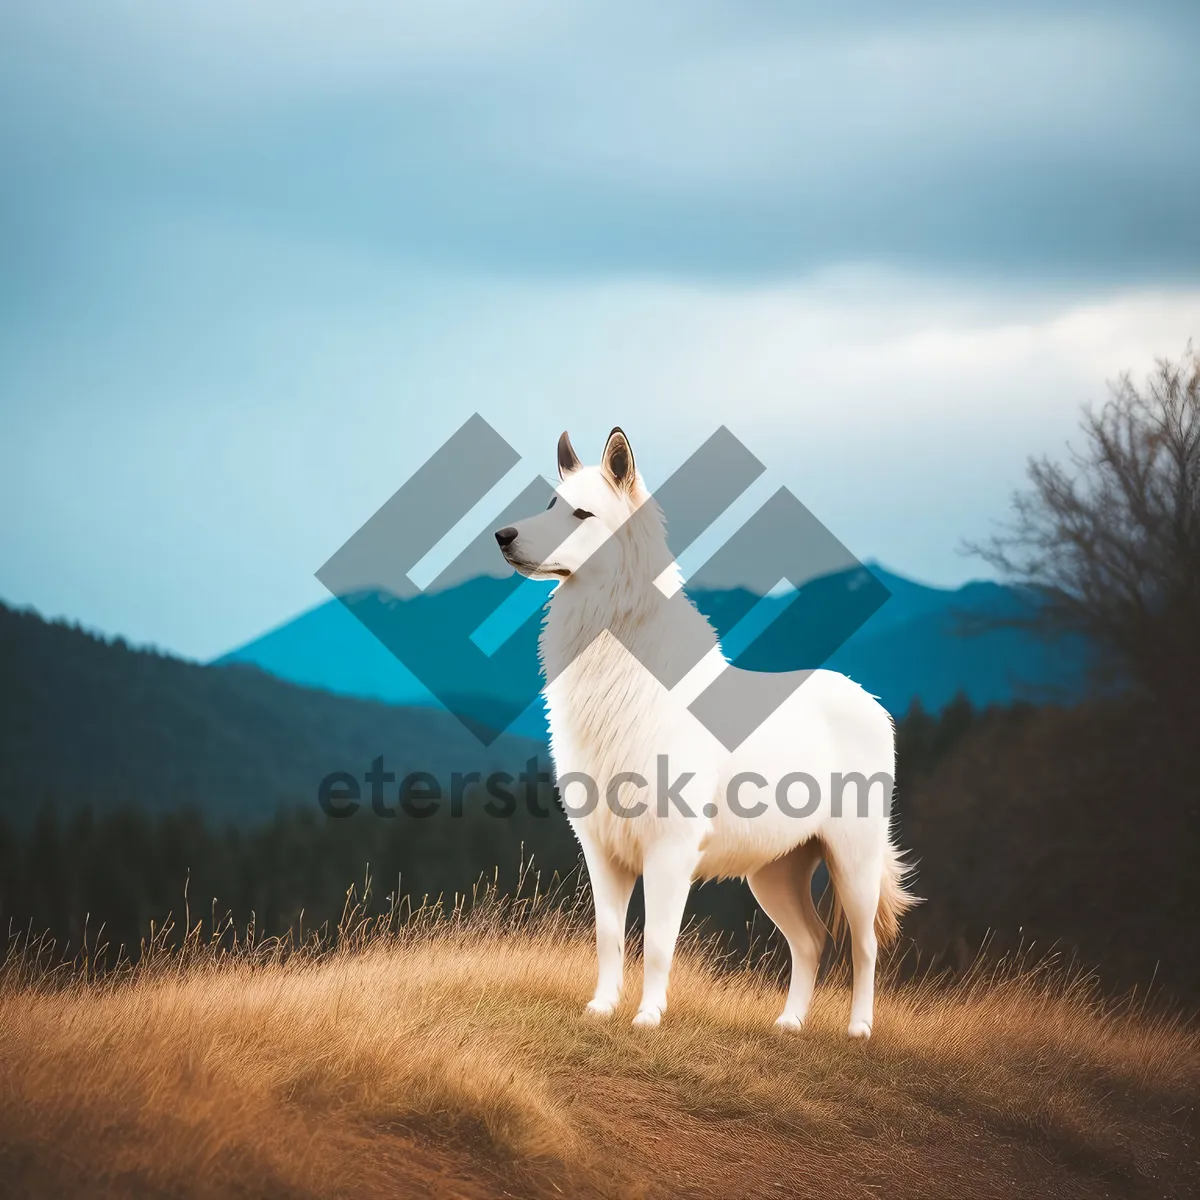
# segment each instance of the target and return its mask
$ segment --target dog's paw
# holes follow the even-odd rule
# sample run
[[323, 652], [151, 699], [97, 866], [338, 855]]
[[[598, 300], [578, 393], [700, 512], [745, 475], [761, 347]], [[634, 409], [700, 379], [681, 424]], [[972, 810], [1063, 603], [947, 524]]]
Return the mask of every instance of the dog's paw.
[[798, 1031], [803, 1028], [803, 1018], [793, 1014], [784, 1013], [777, 1018], [775, 1025], [779, 1030], [791, 1032]]
[[617, 1006], [617, 1002], [600, 999], [592, 999], [585, 1007], [584, 1011], [586, 1015], [601, 1018], [611, 1016]]
[[658, 1009], [643, 1009], [638, 1011], [632, 1022], [633, 1026], [645, 1028], [657, 1027], [660, 1023], [662, 1018], [662, 1011]]
[[848, 1038], [865, 1040], [870, 1038], [872, 1030], [870, 1024], [865, 1021], [859, 1020], [850, 1022], [847, 1032]]

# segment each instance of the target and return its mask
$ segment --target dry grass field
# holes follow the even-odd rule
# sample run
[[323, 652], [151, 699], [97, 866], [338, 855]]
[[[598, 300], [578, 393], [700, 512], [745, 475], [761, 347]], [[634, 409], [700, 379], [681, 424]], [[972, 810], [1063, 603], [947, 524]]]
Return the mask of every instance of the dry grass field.
[[656, 1032], [631, 1029], [632, 1002], [609, 1024], [580, 1014], [593, 982], [593, 953], [581, 913], [492, 898], [464, 912], [363, 921], [352, 910], [338, 937], [297, 945], [204, 937], [198, 926], [182, 948], [149, 947], [139, 966], [99, 974], [82, 958], [70, 969], [50, 970], [28, 945], [10, 952], [0, 987], [0, 1192], [16, 1196], [664, 1197], [668, 1196], [959, 1197], [1186, 1196], [1200, 1194], [1195, 1104], [1200, 1084], [1200, 1038], [1194, 1028], [1131, 1003], [1103, 1004], [1085, 982], [1051, 969], [1000, 963], [953, 983], [884, 981], [872, 1041], [847, 1042], [848, 986], [838, 969], [822, 984], [807, 1028], [791, 1036], [774, 1031], [783, 985], [772, 963], [730, 967], [693, 937], [672, 975], [672, 1010]]

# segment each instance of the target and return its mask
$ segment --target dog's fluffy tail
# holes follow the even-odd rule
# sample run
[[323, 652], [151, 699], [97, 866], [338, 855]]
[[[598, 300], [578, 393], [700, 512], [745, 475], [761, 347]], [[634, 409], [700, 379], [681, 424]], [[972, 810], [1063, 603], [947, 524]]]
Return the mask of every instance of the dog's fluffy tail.
[[[905, 913], [922, 902], [922, 898], [912, 895], [905, 885], [914, 868], [904, 860], [904, 854], [894, 846], [889, 836], [885, 844], [884, 861], [879, 900], [874, 923], [876, 936], [880, 946], [884, 946], [898, 938], [901, 919]], [[836, 866], [826, 855], [826, 862], [833, 888], [831, 920], [833, 938], [840, 943], [847, 930], [847, 921], [839, 898]]]
[[875, 930], [878, 941], [882, 946], [889, 943], [899, 936], [900, 921], [904, 914], [921, 902], [921, 898], [914, 896], [906, 890], [905, 883], [913, 868], [905, 862], [903, 854], [893, 844], [889, 838], [886, 844], [879, 904], [875, 919]]

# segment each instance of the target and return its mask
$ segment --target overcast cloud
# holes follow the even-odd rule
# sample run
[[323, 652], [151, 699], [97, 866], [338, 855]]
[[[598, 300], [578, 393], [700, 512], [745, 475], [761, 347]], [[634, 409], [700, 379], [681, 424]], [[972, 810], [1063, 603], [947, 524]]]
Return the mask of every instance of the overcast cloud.
[[323, 597], [311, 573], [460, 421], [478, 408], [544, 472], [563, 426], [594, 453], [611, 424], [626, 426], [652, 483], [724, 421], [858, 553], [931, 581], [957, 582], [978, 570], [955, 551], [1001, 513], [1029, 453], [1060, 450], [1084, 402], [1103, 399], [1105, 378], [1179, 352], [1200, 326], [1200, 147], [1195, 86], [1200, 7], [1193, 4], [1013, 4], [571, 3], [447, 0], [436, 3], [9, 3], [0, 23], [0, 597], [199, 656], [215, 655]]

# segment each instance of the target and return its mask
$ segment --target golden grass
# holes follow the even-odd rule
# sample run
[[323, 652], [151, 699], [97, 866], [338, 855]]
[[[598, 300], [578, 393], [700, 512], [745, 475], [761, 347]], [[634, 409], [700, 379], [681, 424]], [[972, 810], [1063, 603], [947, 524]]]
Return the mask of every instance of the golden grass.
[[773, 1030], [783, 989], [771, 964], [730, 968], [693, 938], [672, 974], [671, 1011], [658, 1031], [631, 1029], [632, 1001], [607, 1024], [581, 1015], [595, 976], [592, 946], [580, 912], [499, 900], [492, 894], [470, 911], [344, 923], [339, 938], [303, 944], [203, 941], [199, 928], [174, 952], [161, 937], [135, 966], [100, 975], [86, 962], [51, 972], [28, 947], [10, 954], [0, 985], [0, 1179], [13, 1195], [377, 1196], [1092, 1196], [1197, 1194], [1195, 1100], [1200, 1079], [1200, 1037], [1187, 1024], [1126, 1005], [1106, 1008], [1083, 980], [1003, 963], [954, 984], [884, 982], [871, 1042], [847, 1042], [848, 987], [840, 969], [821, 985], [807, 1028], [789, 1036]]

